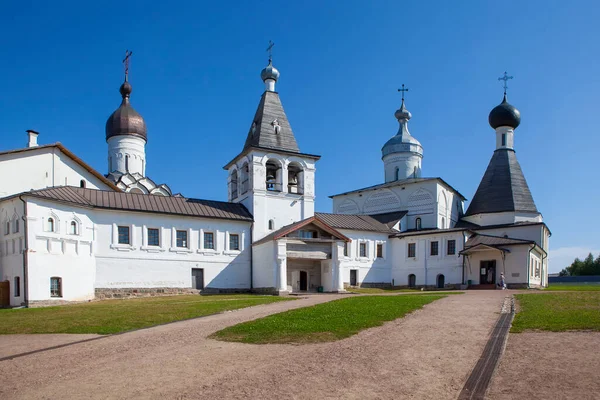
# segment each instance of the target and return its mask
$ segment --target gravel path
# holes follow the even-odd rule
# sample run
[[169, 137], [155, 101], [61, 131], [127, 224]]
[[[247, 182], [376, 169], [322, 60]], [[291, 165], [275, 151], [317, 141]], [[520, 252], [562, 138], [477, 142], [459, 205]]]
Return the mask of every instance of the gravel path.
[[561, 333], [545, 332], [525, 332], [527, 333], [510, 334], [505, 352], [489, 390], [487, 399], [600, 399], [600, 359], [597, 352], [600, 347], [600, 332], [565, 332]]
[[50, 347], [62, 345], [98, 337], [102, 335], [90, 334], [45, 334], [39, 335], [15, 334], [13, 335], [0, 335], [0, 358], [38, 350]]
[[506, 291], [480, 291], [452, 296], [439, 300], [408, 316], [338, 342], [307, 345], [252, 345], [208, 340], [206, 336], [227, 326], [285, 310], [320, 303], [345, 296], [313, 296], [302, 300], [258, 306], [194, 320], [184, 321], [48, 351], [0, 362], [0, 399], [103, 398], [174, 398], [181, 399], [226, 398], [345, 398], [352, 399], [379, 398], [452, 399], [456, 397], [479, 357], [496, 320]]

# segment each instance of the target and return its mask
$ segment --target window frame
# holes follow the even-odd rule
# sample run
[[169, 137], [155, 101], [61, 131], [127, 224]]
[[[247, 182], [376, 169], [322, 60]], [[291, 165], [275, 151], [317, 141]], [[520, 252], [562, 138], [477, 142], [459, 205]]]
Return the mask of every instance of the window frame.
[[51, 217], [46, 218], [45, 223], [45, 231], [48, 232], [56, 232], [56, 229], [57, 225], [56, 220], [54, 217], [50, 216]]
[[349, 249], [349, 242], [344, 241], [343, 254], [344, 257], [349, 257], [350, 250]]
[[9, 235], [10, 233], [10, 222], [8, 219], [5, 223], [5, 235]]
[[383, 256], [384, 249], [383, 251], [383, 243], [376, 243], [376, 258], [381, 259], [385, 258]]
[[[131, 245], [131, 230], [129, 226], [119, 225], [117, 227], [117, 244], [122, 245]], [[122, 229], [126, 229], [127, 235], [127, 242], [122, 242], [121, 239], [123, 233], [124, 236], [124, 232], [122, 233], [121, 231]]]
[[175, 238], [175, 247], [178, 248], [189, 248], [189, 238], [188, 231], [186, 230], [176, 230], [175, 233], [176, 237]]
[[[240, 243], [240, 235], [238, 234], [229, 234], [229, 250], [232, 251], [239, 251], [241, 250]], [[235, 247], [232, 246], [232, 239], [235, 238], [237, 242]]]
[[[456, 255], [456, 240], [454, 239], [449, 239], [447, 242], [447, 255]], [[451, 251], [452, 249], [452, 253]]]
[[[363, 241], [361, 242], [359, 242], [359, 250], [358, 248], [360, 258], [366, 258], [368, 257], [368, 253], [367, 242]], [[364, 249], [364, 253], [363, 251]]]
[[[410, 243], [407, 243], [407, 257], [410, 258], [416, 258], [416, 243], [414, 242]], [[412, 252], [412, 256], [411, 254]]]
[[[156, 247], [160, 247], [161, 238], [160, 237], [160, 229], [158, 228], [147, 228], [146, 232], [147, 236], [147, 245], [150, 246]], [[157, 242], [157, 244], [151, 243], [151, 237], [155, 238], [154, 237], [154, 232], [156, 233], [155, 237]], [[151, 236], [151, 232], [152, 230], [153, 234]]]
[[20, 226], [18, 218], [15, 218], [13, 224], [13, 232], [14, 234], [19, 233]]
[[[79, 225], [77, 221], [73, 220], [69, 223], [69, 234], [72, 235], [79, 235]], [[75, 227], [74, 231], [73, 231], [72, 227]]]
[[418, 231], [422, 229], [422, 221], [420, 217], [417, 217], [415, 221], [415, 229]]
[[[430, 242], [430, 256], [439, 256], [439, 241], [435, 240]], [[435, 253], [434, 251], [435, 249]]]
[[[203, 243], [203, 249], [206, 250], [212, 250], [212, 251], [216, 250], [215, 235], [215, 233], [211, 231], [207, 232], [203, 232], [203, 239], [202, 237]], [[210, 238], [211, 246], [212, 247], [207, 247], [207, 235], [210, 235], [211, 239]]]
[[13, 280], [14, 289], [13, 292], [13, 297], [21, 297], [20, 282], [20, 276], [15, 276]]
[[[63, 297], [63, 293], [62, 278], [60, 277], [51, 277], [50, 280], [50, 297], [57, 298], [61, 298]], [[55, 280], [57, 284], [56, 286], [57, 288], [57, 295], [52, 293], [56, 290], [52, 287], [54, 286], [53, 284]]]

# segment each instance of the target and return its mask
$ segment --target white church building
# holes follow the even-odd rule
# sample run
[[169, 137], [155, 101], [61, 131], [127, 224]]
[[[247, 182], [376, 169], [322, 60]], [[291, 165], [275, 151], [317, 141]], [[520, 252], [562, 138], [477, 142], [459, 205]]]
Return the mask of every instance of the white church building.
[[341, 292], [349, 286], [453, 288], [461, 286], [495, 289], [502, 273], [509, 287], [539, 287], [547, 285], [549, 230], [534, 202], [514, 151], [514, 133], [520, 122], [520, 112], [505, 99], [489, 113], [489, 123], [495, 131], [496, 149], [467, 210], [463, 212], [464, 196], [440, 177], [422, 177], [423, 147], [407, 128], [411, 115], [403, 102], [395, 114], [400, 130], [382, 148], [385, 182], [333, 195], [333, 213], [319, 213], [314, 211], [316, 166], [320, 156], [301, 151], [275, 87], [280, 74], [271, 61], [261, 74], [265, 87], [241, 152], [223, 167], [228, 171], [228, 202], [186, 198], [173, 193], [167, 184], [157, 184], [146, 175], [145, 147], [148, 139], [144, 119], [130, 105], [131, 88], [127, 75], [120, 89], [122, 103], [105, 124], [108, 151], [106, 175], [98, 172], [59, 143], [38, 146], [38, 132], [29, 130], [26, 148], [0, 152], [0, 301], [3, 306], [36, 306], [109, 297], [133, 296], [150, 293], [249, 292], [281, 294], [297, 292]]

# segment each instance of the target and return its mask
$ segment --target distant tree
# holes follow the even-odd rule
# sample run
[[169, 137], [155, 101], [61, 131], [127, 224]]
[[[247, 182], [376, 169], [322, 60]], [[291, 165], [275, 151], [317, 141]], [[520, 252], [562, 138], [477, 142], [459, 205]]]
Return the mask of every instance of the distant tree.
[[591, 252], [583, 261], [578, 258], [576, 258], [572, 264], [568, 267], [562, 270], [559, 274], [561, 276], [579, 276], [600, 275], [600, 254], [595, 260]]

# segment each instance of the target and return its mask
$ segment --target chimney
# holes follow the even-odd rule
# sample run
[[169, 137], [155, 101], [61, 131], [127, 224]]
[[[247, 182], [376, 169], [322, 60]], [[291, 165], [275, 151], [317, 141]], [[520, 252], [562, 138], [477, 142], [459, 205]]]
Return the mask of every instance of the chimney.
[[28, 142], [27, 147], [34, 147], [38, 146], [37, 139], [37, 138], [39, 134], [37, 131], [31, 130], [27, 130], [28, 138]]

